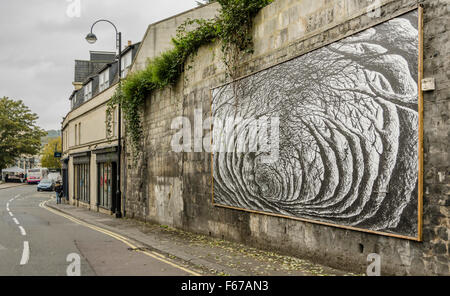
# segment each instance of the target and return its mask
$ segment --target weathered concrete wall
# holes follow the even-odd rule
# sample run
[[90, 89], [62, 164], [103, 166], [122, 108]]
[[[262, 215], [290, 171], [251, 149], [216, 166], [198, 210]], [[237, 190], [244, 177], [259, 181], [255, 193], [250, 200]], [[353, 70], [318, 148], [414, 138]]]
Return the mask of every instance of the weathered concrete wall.
[[450, 143], [450, 123], [449, 119], [450, 109], [450, 2], [446, 0], [424, 1], [424, 77], [434, 77], [436, 82], [436, 91], [424, 92], [424, 218], [423, 243], [413, 245], [412, 250], [421, 259], [417, 259], [419, 265], [424, 263], [424, 272], [431, 273], [449, 274], [450, 234], [450, 161], [448, 143]]
[[[194, 109], [203, 108], [203, 118], [209, 117], [210, 103], [210, 89], [226, 82], [219, 45], [204, 46], [193, 59], [192, 67], [176, 86], [154, 94], [146, 101], [144, 122], [145, 134], [144, 145], [141, 157], [137, 161], [127, 160], [127, 216], [172, 226], [191, 231], [243, 242], [251, 245], [312, 259], [321, 263], [358, 272], [366, 272], [368, 253], [377, 253], [381, 255], [382, 274], [413, 275], [449, 274], [449, 204], [450, 174], [448, 148], [450, 130], [449, 121], [450, 88], [449, 79], [449, 18], [450, 2], [441, 0], [426, 0], [421, 2], [424, 7], [424, 77], [435, 77], [437, 87], [435, 91], [425, 93], [424, 120], [424, 187], [423, 242], [418, 242], [325, 226], [265, 215], [214, 207], [211, 201], [211, 156], [207, 153], [172, 153], [170, 143], [175, 130], [171, 130], [171, 121], [178, 116], [186, 116], [194, 123]], [[383, 1], [379, 17], [367, 16], [367, 7], [374, 1], [352, 0], [277, 0], [272, 4], [263, 9], [256, 18], [254, 31], [255, 53], [247, 58], [239, 73], [245, 75], [302, 54], [393, 17], [414, 7], [418, 2], [413, 0]]]
[[188, 19], [199, 19], [197, 18], [212, 19], [217, 13], [217, 11], [220, 6], [217, 2], [211, 4], [189, 10], [169, 18], [149, 25], [144, 36], [137, 55], [133, 63], [131, 71], [140, 70], [146, 67], [147, 59], [155, 57], [166, 50], [170, 49], [172, 46], [171, 39], [176, 36], [176, 29]]

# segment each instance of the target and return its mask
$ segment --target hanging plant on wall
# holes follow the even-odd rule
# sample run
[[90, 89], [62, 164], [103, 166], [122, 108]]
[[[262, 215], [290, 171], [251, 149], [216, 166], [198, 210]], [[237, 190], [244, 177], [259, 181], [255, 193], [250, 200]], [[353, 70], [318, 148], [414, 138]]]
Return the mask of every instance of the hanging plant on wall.
[[221, 10], [217, 20], [218, 22], [218, 35], [222, 44], [223, 61], [227, 68], [227, 75], [231, 76], [232, 79], [236, 78], [236, 73], [242, 54], [249, 54], [253, 53], [253, 44], [251, 32], [253, 25], [253, 19], [262, 8], [274, 1], [272, 0], [218, 0], [218, 2], [221, 6]]
[[[172, 40], [174, 48], [149, 61], [147, 67], [143, 70], [129, 74], [118, 86], [115, 93], [109, 102], [106, 113], [106, 122], [108, 134], [111, 135], [111, 116], [114, 106], [120, 103], [126, 125], [128, 135], [135, 152], [139, 151], [142, 134], [142, 111], [145, 100], [155, 90], [164, 88], [177, 82], [184, 70], [188, 57], [195, 54], [201, 46], [217, 41], [222, 43], [223, 61], [227, 69], [227, 75], [235, 78], [236, 69], [239, 62], [240, 55], [254, 52], [251, 31], [253, 24], [253, 19], [262, 8], [269, 4], [274, 0], [217, 0], [221, 7], [219, 14], [215, 19], [209, 20], [200, 19], [188, 20], [177, 28], [177, 34]], [[188, 29], [194, 27], [193, 31]]]

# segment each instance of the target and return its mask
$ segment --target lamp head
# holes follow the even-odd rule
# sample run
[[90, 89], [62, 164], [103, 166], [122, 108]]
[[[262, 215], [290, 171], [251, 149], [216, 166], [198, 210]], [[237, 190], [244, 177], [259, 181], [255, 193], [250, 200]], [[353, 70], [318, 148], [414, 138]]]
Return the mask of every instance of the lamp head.
[[92, 33], [87, 34], [86, 38], [84, 39], [86, 39], [88, 43], [92, 44], [96, 42], [97, 40], [97, 39], [96, 35], [91, 32]]

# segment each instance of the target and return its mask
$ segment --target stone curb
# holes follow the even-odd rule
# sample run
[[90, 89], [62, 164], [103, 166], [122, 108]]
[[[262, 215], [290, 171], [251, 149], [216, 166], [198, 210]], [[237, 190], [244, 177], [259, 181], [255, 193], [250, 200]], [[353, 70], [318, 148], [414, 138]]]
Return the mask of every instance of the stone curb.
[[96, 221], [92, 221], [89, 219], [81, 218], [73, 214], [69, 211], [59, 208], [54, 204], [46, 203], [47, 206], [62, 213], [63, 213], [87, 223], [104, 228], [104, 229], [112, 231], [123, 236], [132, 241], [137, 243], [143, 247], [148, 247], [162, 254], [170, 255], [182, 260], [183, 261], [193, 265], [198, 266], [209, 271], [213, 270], [217, 272], [223, 272], [235, 276], [242, 276], [249, 275], [239, 271], [227, 268], [221, 265], [216, 264], [199, 258], [193, 257], [185, 252], [173, 249], [167, 250], [155, 247], [144, 242], [143, 241], [130, 236], [122, 231], [113, 227], [100, 223]]
[[1, 186], [1, 185], [5, 184], [3, 183], [4, 184], [0, 184], [0, 190], [6, 189], [13, 188], [21, 186], [25, 186], [27, 184], [21, 184], [15, 185], [4, 187]]

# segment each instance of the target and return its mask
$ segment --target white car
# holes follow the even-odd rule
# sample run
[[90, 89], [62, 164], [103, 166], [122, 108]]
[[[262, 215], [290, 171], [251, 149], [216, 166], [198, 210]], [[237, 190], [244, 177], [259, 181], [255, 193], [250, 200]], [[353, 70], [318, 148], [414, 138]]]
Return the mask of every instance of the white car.
[[50, 172], [47, 177], [49, 179], [55, 181], [53, 182], [62, 181], [62, 178], [60, 173], [52, 172]]

